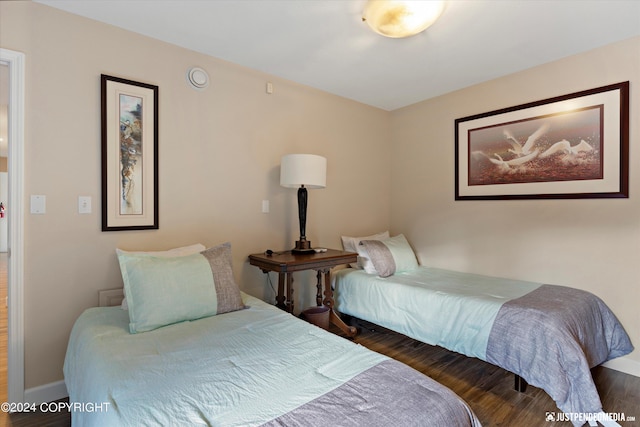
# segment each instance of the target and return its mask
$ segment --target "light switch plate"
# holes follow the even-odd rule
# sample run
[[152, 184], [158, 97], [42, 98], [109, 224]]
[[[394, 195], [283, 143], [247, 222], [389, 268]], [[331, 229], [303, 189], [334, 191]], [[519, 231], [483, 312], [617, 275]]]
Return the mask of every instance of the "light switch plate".
[[91, 201], [91, 197], [89, 196], [79, 196], [78, 199], [78, 213], [81, 214], [90, 214], [92, 211]]
[[31, 195], [30, 202], [30, 210], [31, 214], [46, 214], [46, 196], [42, 195]]

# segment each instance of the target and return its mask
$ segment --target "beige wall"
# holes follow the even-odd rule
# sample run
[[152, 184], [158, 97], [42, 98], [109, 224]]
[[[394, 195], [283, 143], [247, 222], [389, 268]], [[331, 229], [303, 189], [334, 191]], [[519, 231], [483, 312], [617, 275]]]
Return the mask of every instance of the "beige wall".
[[[640, 204], [639, 171], [640, 87], [640, 38], [635, 38], [418, 103], [392, 113], [392, 197], [391, 228], [394, 233], [405, 233], [417, 252], [421, 263], [430, 266], [576, 287], [590, 291], [601, 297], [613, 310], [622, 322], [636, 347], [640, 347]], [[454, 201], [454, 121], [458, 118], [615, 83], [630, 80], [630, 199], [487, 201]], [[628, 357], [636, 372], [640, 372], [640, 349]]]
[[[307, 234], [314, 245], [340, 248], [340, 235], [387, 228], [389, 221], [389, 113], [106, 25], [29, 2], [0, 2], [0, 46], [26, 53], [25, 202], [31, 194], [47, 195], [47, 214], [25, 217], [25, 387], [30, 388], [61, 380], [63, 359], [71, 326], [83, 309], [97, 304], [97, 290], [122, 286], [114, 249], [161, 249], [198, 242], [209, 245], [232, 241], [236, 277], [243, 290], [268, 300], [274, 299], [264, 275], [245, 261], [250, 253], [289, 248], [298, 237], [296, 191], [279, 187], [279, 162], [282, 155], [301, 151], [328, 157], [327, 189], [310, 191]], [[160, 229], [156, 231], [100, 232], [100, 77], [101, 73], [159, 85], [159, 153]], [[189, 88], [184, 73], [192, 66], [202, 66], [211, 75], [211, 87], [201, 92]], [[78, 215], [77, 200], [80, 195], [93, 197], [93, 214]], [[311, 302], [315, 294], [313, 286], [294, 294]], [[270, 199], [271, 214], [261, 214], [261, 200]], [[274, 82], [274, 94], [266, 95], [266, 81]]]

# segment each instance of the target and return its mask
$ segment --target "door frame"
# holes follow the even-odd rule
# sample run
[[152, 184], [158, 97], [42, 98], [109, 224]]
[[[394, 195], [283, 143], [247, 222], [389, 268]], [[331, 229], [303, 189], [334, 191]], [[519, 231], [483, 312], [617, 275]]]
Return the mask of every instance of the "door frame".
[[7, 207], [8, 231], [8, 344], [7, 365], [8, 401], [14, 403], [23, 402], [24, 398], [24, 319], [23, 315], [24, 295], [23, 285], [24, 267], [24, 153], [25, 131], [24, 127], [25, 105], [25, 53], [0, 48], [0, 61], [9, 67], [9, 87], [8, 148], [9, 156], [8, 161], [9, 193]]

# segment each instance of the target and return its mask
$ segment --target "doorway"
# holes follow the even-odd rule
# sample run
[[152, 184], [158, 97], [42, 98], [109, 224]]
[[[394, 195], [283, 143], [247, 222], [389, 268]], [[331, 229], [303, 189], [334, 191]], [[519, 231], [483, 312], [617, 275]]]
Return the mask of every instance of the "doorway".
[[23, 302], [24, 246], [23, 242], [24, 230], [24, 218], [23, 214], [24, 192], [23, 186], [24, 178], [24, 114], [25, 54], [0, 47], [0, 62], [3, 72], [7, 71], [6, 83], [1, 81], [0, 96], [6, 96], [7, 114], [7, 123], [5, 127], [7, 134], [7, 190], [4, 218], [7, 222], [7, 246], [5, 254], [6, 268], [4, 275], [6, 279], [7, 298], [0, 297], [0, 313], [4, 307], [3, 319], [6, 319], [7, 343], [0, 356], [6, 359], [6, 386], [2, 387], [6, 394], [6, 401], [18, 403], [24, 401], [24, 337]]
[[7, 252], [0, 252], [0, 402], [8, 402], [8, 376], [7, 378], [8, 364], [7, 358], [8, 352], [8, 313], [6, 301], [7, 301], [7, 278], [8, 274], [7, 269], [8, 259]]
[[7, 222], [4, 212], [8, 195], [8, 171], [7, 167], [8, 153], [8, 119], [9, 97], [9, 66], [0, 62], [0, 402], [6, 402], [8, 397], [7, 376], [8, 333], [7, 286], [7, 265], [8, 259], [7, 255], [8, 231]]

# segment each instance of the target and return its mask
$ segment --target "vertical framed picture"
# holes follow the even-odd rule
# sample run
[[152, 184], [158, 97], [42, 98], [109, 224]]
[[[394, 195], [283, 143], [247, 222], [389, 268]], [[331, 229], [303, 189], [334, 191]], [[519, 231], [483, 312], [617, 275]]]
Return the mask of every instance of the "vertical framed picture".
[[158, 86], [133, 81], [101, 74], [102, 121], [102, 231], [158, 229]]
[[456, 200], [595, 198], [628, 198], [629, 140], [629, 81], [606, 86], [463, 118], [455, 120]]

